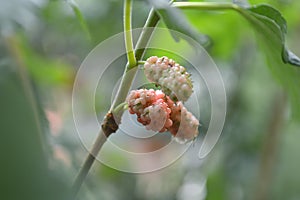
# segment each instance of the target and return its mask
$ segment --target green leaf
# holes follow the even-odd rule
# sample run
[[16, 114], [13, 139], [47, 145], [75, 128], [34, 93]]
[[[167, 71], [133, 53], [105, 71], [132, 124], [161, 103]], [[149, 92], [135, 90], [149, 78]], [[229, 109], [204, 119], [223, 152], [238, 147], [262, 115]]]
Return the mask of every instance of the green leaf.
[[269, 18], [269, 19], [274, 21], [280, 28], [282, 33], [287, 33], [287, 28], [286, 21], [283, 17], [279, 11], [272, 7], [268, 5], [262, 4], [260, 5], [254, 6], [249, 8], [248, 10], [250, 10], [255, 17], [259, 19], [259, 17], [265, 17]]
[[263, 48], [267, 56], [267, 60], [269, 67], [272, 72], [274, 77], [281, 83], [286, 90], [289, 95], [290, 101], [292, 105], [292, 112], [295, 118], [300, 119], [300, 108], [299, 104], [300, 100], [300, 72], [299, 68], [293, 68], [289, 66], [284, 66], [284, 63], [288, 63], [296, 66], [300, 66], [300, 59], [290, 51], [286, 48], [285, 41], [285, 35], [287, 32], [287, 27], [285, 19], [282, 16], [279, 11], [275, 9], [268, 5], [258, 5], [250, 8], [244, 11], [245, 16], [250, 22], [256, 30], [260, 39], [260, 44]]
[[300, 91], [299, 87], [300, 83], [300, 68], [292, 67], [284, 64], [289, 64], [300, 67], [300, 59], [295, 54], [288, 50], [285, 44], [285, 35], [287, 31], [287, 27], [286, 22], [279, 11], [269, 5], [262, 4], [246, 8], [241, 7], [235, 4], [225, 3], [191, 2], [177, 2], [172, 5], [178, 7], [188, 9], [192, 8], [202, 10], [234, 10], [240, 14], [248, 20], [256, 31], [260, 39], [261, 39], [259, 43], [264, 49], [264, 51], [267, 56], [268, 65], [272, 73], [274, 78], [280, 82], [286, 90], [289, 95], [290, 101], [292, 105], [292, 113], [295, 118], [300, 119], [300, 108], [299, 104], [300, 100]]
[[[271, 40], [275, 43], [273, 44], [279, 47], [279, 52], [281, 55], [284, 62], [284, 63], [288, 63], [293, 65], [296, 66], [300, 66], [300, 60], [295, 54], [288, 50], [285, 44], [285, 35], [287, 32], [287, 27], [286, 20], [284, 19], [279, 11], [268, 5], [263, 4], [255, 6], [254, 6], [248, 9], [250, 11], [247, 16], [247, 17], [251, 23], [252, 22], [255, 28], [266, 36], [263, 37], [269, 37], [265, 39]], [[266, 32], [262, 31], [260, 30], [265, 30]]]
[[285, 35], [287, 31], [287, 27], [286, 22], [279, 11], [269, 5], [263, 4], [258, 5], [251, 7], [242, 7], [238, 4], [226, 3], [220, 3], [198, 2], [176, 2], [171, 5], [174, 7], [185, 9], [192, 9], [192, 8], [200, 10], [233, 10], [239, 13], [249, 21], [258, 32], [262, 34], [266, 41], [270, 41], [274, 44], [270, 48], [278, 48], [279, 57], [280, 55], [284, 63], [288, 63], [296, 66], [300, 66], [300, 58], [293, 53], [288, 50], [285, 44]]
[[[167, 27], [167, 28], [184, 34], [192, 38], [198, 42], [205, 47], [208, 47], [210, 44], [210, 38], [206, 35], [199, 33], [195, 28], [191, 26], [183, 13], [178, 9], [170, 6], [170, 5], [167, 1], [161, 0], [148, 0], [162, 20]], [[178, 36], [171, 32], [171, 34], [176, 42], [180, 40]]]
[[77, 4], [74, 0], [66, 0], [66, 1], [68, 4], [72, 9], [76, 16], [76, 17], [85, 33], [86, 33], [88, 39], [91, 39], [91, 35], [87, 24]]

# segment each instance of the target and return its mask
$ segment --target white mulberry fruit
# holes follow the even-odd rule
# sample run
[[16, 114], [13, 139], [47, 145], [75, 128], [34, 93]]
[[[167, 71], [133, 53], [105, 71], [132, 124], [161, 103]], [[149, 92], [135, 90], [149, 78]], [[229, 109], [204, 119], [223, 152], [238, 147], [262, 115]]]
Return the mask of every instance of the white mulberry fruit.
[[146, 76], [149, 81], [154, 82], [162, 86], [162, 91], [166, 93], [172, 100], [176, 101], [178, 100], [183, 101], [187, 101], [191, 95], [193, 91], [193, 87], [192, 82], [190, 78], [190, 74], [186, 72], [186, 69], [182, 66], [181, 66], [173, 60], [168, 58], [165, 56], [158, 58], [157, 56], [149, 57], [144, 65], [144, 72]]

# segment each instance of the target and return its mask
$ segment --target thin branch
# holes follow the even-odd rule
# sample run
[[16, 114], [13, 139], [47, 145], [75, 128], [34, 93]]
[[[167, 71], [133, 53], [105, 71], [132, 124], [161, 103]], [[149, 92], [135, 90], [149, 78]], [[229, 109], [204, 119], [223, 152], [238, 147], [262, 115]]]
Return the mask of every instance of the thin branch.
[[238, 10], [241, 8], [237, 5], [232, 3], [226, 3], [208, 2], [175, 2], [171, 4], [173, 6], [182, 9], [189, 9], [206, 10]]
[[111, 112], [115, 114], [123, 111], [127, 108], [128, 108], [128, 106], [127, 102], [124, 102], [115, 107], [115, 109]]
[[95, 157], [99, 152], [102, 147], [106, 141], [107, 138], [106, 137], [104, 134], [103, 129], [101, 128], [96, 140], [92, 147], [92, 148], [86, 159], [75, 180], [72, 187], [72, 192], [73, 198], [71, 199], [75, 199], [76, 196], [80, 189], [80, 188], [86, 177], [95, 159]]

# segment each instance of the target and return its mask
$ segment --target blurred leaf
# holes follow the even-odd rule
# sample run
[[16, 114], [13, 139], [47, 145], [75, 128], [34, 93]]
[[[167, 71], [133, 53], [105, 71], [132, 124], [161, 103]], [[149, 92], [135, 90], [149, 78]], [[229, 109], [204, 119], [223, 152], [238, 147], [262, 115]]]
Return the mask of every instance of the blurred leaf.
[[[186, 35], [192, 38], [198, 42], [205, 47], [208, 47], [210, 44], [210, 40], [208, 36], [200, 33], [193, 27], [191, 26], [183, 13], [178, 9], [170, 6], [170, 5], [167, 1], [163, 0], [148, 0], [150, 3], [154, 8], [167, 27], [168, 28], [172, 30], [177, 31]], [[179, 39], [177, 35], [171, 33], [175, 41], [179, 41]]]
[[0, 154], [1, 159], [0, 174], [0, 186], [1, 188], [0, 199], [8, 199], [12, 200], [25, 199], [30, 199], [34, 200], [43, 199], [47, 200], [54, 199], [66, 199], [67, 188], [63, 181], [62, 177], [58, 177], [54, 171], [49, 169], [49, 147], [47, 143], [45, 132], [48, 131], [46, 119], [36, 95], [32, 89], [32, 85], [26, 76], [26, 72], [22, 66], [15, 67], [17, 64], [13, 62], [7, 62], [0, 65], [0, 115], [1, 127], [0, 125], [1, 138], [0, 142], [2, 150]]
[[18, 52], [22, 58], [25, 64], [28, 69], [30, 74], [38, 83], [51, 84], [53, 85], [71, 83], [73, 76], [72, 67], [62, 61], [54, 59], [49, 59], [42, 56], [33, 50], [31, 46], [27, 43], [26, 39], [21, 36], [15, 40], [17, 40], [15, 46], [19, 52]]
[[82, 28], [86, 34], [89, 40], [90, 38], [91, 40], [91, 35], [87, 24], [77, 4], [74, 0], [66, 0], [66, 1], [70, 6], [75, 14]]
[[207, 189], [207, 193], [206, 200], [218, 200], [225, 199], [226, 193], [225, 194], [226, 188], [225, 182], [226, 183], [225, 177], [226, 179], [224, 172], [225, 174], [224, 170], [220, 169], [214, 169], [216, 170], [210, 173], [207, 179], [207, 186], [206, 184]]
[[[31, 1], [15, 0], [12, 0], [8, 1], [3, 1], [1, 2], [0, 11], [0, 24], [1, 34], [8, 34], [12, 32], [13, 31], [17, 31], [19, 27], [21, 27], [25, 29], [29, 29], [33, 24], [37, 24], [38, 23], [37, 19], [39, 18], [36, 16], [35, 9], [37, 7], [39, 7], [37, 1]], [[14, 14], [17, 13], [19, 14]]]

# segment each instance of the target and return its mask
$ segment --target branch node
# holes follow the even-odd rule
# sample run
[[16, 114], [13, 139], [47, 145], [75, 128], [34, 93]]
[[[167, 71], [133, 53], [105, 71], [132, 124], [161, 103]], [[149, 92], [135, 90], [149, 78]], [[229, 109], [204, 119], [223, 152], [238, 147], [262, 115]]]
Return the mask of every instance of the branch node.
[[116, 122], [112, 112], [108, 112], [106, 115], [102, 124], [102, 128], [104, 133], [106, 137], [108, 137], [113, 133], [115, 133], [118, 129], [118, 124]]

